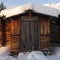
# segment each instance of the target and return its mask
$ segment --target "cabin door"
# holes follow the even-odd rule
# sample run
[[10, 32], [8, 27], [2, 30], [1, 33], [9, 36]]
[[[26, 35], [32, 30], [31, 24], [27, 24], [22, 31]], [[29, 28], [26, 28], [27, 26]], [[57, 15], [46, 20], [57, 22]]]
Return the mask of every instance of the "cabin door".
[[22, 17], [21, 26], [21, 51], [27, 52], [26, 51], [38, 50], [39, 48], [38, 35], [38, 19], [36, 18], [37, 19], [33, 18], [29, 18], [23, 19]]

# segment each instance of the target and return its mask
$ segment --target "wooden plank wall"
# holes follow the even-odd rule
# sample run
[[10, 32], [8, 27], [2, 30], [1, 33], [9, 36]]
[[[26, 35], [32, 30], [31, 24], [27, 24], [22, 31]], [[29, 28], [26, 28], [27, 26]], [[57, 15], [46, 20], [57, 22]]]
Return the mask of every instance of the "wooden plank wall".
[[11, 21], [7, 21], [6, 24], [6, 44], [7, 46], [11, 46]]
[[60, 24], [59, 20], [55, 19], [54, 20], [52, 19], [51, 23], [50, 21], [51, 25], [51, 43], [53, 47], [60, 46], [60, 27], [59, 24], [60, 26], [59, 22]]
[[40, 49], [43, 50], [50, 47], [50, 20], [47, 18], [40, 18]]
[[6, 45], [11, 47], [12, 54], [13, 53], [15, 53], [13, 52], [18, 53], [20, 49], [20, 19], [16, 18], [18, 19], [11, 19], [11, 20], [6, 22]]

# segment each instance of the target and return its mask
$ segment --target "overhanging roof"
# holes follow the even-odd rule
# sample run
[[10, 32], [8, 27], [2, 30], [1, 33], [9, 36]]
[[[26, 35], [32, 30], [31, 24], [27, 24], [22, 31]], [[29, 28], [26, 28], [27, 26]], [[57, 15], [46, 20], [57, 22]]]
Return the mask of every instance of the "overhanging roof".
[[6, 18], [20, 14], [24, 13], [25, 11], [29, 9], [33, 10], [38, 13], [43, 14], [45, 14], [51, 16], [58, 17], [59, 11], [57, 9], [45, 6], [43, 6], [39, 4], [26, 4], [26, 5], [15, 7], [17, 8], [8, 9], [2, 10], [0, 14], [1, 16], [4, 15], [6, 16]]

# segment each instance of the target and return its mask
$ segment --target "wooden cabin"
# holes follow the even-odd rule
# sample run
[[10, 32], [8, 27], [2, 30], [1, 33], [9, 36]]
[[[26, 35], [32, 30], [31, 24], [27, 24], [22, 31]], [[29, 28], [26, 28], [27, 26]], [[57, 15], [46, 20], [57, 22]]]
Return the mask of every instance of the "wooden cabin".
[[[50, 42], [53, 41], [55, 37], [55, 34], [59, 34], [55, 32], [59, 32], [57, 31], [59, 30], [56, 22], [57, 20], [58, 14], [57, 12], [59, 11], [52, 8], [47, 7], [39, 5], [32, 4], [28, 4], [28, 5], [21, 6], [10, 10], [3, 10], [1, 13], [1, 15], [4, 15], [5, 17], [0, 18], [0, 44], [4, 45], [5, 46], [10, 46], [12, 54], [13, 53], [18, 54], [20, 52], [25, 52], [37, 50], [43, 50], [45, 49], [53, 46], [53, 43]], [[57, 28], [57, 29], [55, 28], [56, 26]]]

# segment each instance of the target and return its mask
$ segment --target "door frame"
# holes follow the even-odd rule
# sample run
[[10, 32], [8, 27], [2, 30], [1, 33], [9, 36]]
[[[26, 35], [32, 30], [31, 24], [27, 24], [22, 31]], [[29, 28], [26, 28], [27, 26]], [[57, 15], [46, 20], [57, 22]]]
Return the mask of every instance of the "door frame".
[[[32, 16], [32, 17], [29, 17], [29, 16], [23, 16], [21, 17], [21, 25], [22, 25], [22, 22], [38, 22], [38, 34], [37, 35], [38, 35], [38, 40], [39, 41], [38, 44], [39, 45], [37, 50], [40, 50], [40, 41], [39, 40], [41, 39], [39, 37], [40, 37], [40, 32], [39, 32], [40, 28], [39, 28], [39, 17], [38, 16]], [[20, 45], [21, 48], [20, 48], [20, 51], [22, 51], [22, 46]], [[22, 39], [21, 39], [21, 42], [22, 42]], [[21, 31], [22, 31], [22, 28]], [[22, 37], [21, 38], [22, 38]], [[21, 44], [22, 44], [22, 43]]]

